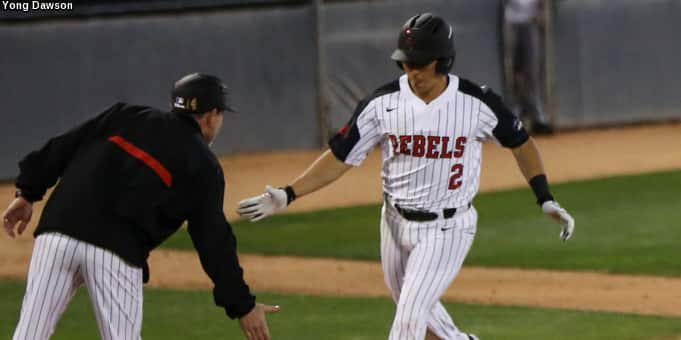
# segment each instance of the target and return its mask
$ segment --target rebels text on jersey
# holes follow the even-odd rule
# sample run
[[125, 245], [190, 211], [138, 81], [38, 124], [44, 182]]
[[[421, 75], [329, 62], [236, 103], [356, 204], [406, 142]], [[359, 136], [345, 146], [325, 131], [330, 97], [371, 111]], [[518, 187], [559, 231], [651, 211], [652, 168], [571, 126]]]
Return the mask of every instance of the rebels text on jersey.
[[401, 206], [417, 209], [432, 209], [461, 207], [471, 202], [478, 190], [481, 165], [482, 143], [487, 140], [492, 140], [506, 147], [513, 148], [524, 144], [529, 137], [519, 120], [509, 110], [498, 95], [485, 86], [481, 87], [468, 80], [452, 75], [448, 76], [448, 86], [440, 96], [426, 104], [411, 91], [406, 75], [377, 89], [373, 94], [359, 102], [351, 119], [329, 142], [330, 149], [338, 159], [350, 165], [359, 166], [374, 146], [381, 144], [383, 161], [382, 176], [384, 192], [392, 202]]

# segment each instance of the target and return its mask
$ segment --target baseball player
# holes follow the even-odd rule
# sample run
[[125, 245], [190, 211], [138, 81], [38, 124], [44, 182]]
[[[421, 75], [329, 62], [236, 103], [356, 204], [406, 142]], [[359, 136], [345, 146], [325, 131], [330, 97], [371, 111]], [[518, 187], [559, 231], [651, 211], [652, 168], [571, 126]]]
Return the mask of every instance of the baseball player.
[[47, 339], [52, 335], [58, 320], [78, 287], [84, 285], [88, 290], [102, 340], [139, 339], [142, 327], [143, 285], [148, 279], [147, 258], [150, 252], [177, 230], [185, 220], [204, 269], [214, 283], [214, 301], [232, 318], [238, 318], [247, 339], [270, 339], [264, 313], [277, 311], [279, 307], [257, 304], [244, 279], [237, 255], [235, 238], [223, 212], [224, 178], [221, 166], [209, 147], [221, 128], [224, 111], [233, 111], [228, 104], [226, 89], [218, 77], [201, 74], [190, 74], [177, 81], [172, 92], [172, 113], [165, 113], [150, 107], [116, 103], [94, 118], [67, 132], [51, 139], [39, 150], [31, 152], [19, 163], [20, 173], [16, 181], [16, 197], [3, 214], [4, 227], [9, 236], [22, 233], [31, 219], [33, 202], [40, 201], [47, 189], [59, 181], [46, 205], [34, 234], [36, 238], [28, 274], [26, 291], [13, 339]]
[[284, 209], [297, 198], [318, 190], [338, 178], [351, 167], [360, 165], [374, 146], [380, 146], [383, 158], [382, 177], [385, 198], [381, 216], [381, 258], [385, 279], [397, 307], [389, 338], [395, 340], [445, 339], [468, 340], [477, 338], [458, 329], [439, 300], [458, 273], [476, 235], [477, 212], [472, 203], [478, 190], [483, 141], [492, 140], [511, 150], [522, 172], [527, 179], [543, 211], [561, 224], [561, 238], [566, 241], [573, 232], [574, 220], [552, 197], [537, 146], [518, 120], [501, 101], [500, 97], [488, 88], [448, 73], [454, 62], [455, 54], [452, 27], [439, 17], [427, 13], [411, 17], [399, 32], [398, 46], [391, 57], [404, 72], [400, 78], [381, 87], [359, 103], [349, 122], [329, 142], [329, 147], [300, 177], [280, 190], [267, 186], [264, 194], [241, 201], [237, 213], [252, 220], [257, 221]]

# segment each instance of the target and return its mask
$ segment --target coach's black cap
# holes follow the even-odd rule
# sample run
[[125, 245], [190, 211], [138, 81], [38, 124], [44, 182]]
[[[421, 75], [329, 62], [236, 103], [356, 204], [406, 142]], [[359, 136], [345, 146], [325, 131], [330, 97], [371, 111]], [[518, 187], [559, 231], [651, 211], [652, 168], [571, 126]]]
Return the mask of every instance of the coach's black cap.
[[228, 89], [218, 77], [200, 73], [193, 73], [183, 77], [175, 82], [171, 94], [171, 104], [173, 112], [196, 114], [200, 114], [216, 108], [221, 111], [225, 111], [234, 112], [235, 110], [229, 105], [228, 96]]
[[391, 56], [391, 59], [400, 62], [411, 62], [417, 64], [426, 64], [437, 59], [455, 58], [455, 53], [452, 27], [439, 17], [428, 13], [423, 13], [408, 19], [400, 31], [398, 39], [398, 47]]

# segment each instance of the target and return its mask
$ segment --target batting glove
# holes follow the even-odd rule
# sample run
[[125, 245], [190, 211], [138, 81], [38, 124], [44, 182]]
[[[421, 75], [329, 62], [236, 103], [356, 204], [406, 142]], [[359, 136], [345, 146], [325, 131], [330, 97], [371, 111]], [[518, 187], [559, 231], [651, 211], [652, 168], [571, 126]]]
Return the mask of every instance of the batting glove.
[[267, 185], [264, 194], [246, 199], [239, 202], [239, 206], [237, 212], [240, 216], [248, 218], [252, 222], [258, 221], [279, 211], [283, 210], [287, 207], [288, 199], [286, 191], [283, 189], [278, 189]]
[[563, 208], [556, 202], [551, 200], [552, 201], [547, 201], [542, 204], [542, 211], [561, 225], [561, 229], [560, 238], [564, 241], [568, 240], [572, 235], [574, 231], [575, 222], [572, 216]]

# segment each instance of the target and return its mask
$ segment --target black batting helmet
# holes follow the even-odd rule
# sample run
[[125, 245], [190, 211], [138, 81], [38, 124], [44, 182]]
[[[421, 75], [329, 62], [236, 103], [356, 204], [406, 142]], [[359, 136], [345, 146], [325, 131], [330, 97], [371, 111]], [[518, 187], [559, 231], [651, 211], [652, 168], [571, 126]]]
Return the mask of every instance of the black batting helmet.
[[423, 13], [412, 17], [405, 23], [400, 32], [398, 40], [398, 47], [391, 56], [391, 59], [397, 62], [398, 66], [402, 70], [402, 62], [411, 63], [415, 65], [426, 65], [434, 60], [439, 60], [435, 71], [447, 74], [453, 65], [455, 57], [455, 51], [452, 26], [447, 23], [441, 18], [430, 13]]
[[213, 109], [217, 109], [220, 111], [227, 111], [234, 112], [234, 109], [229, 105], [227, 88], [219, 78], [215, 76], [199, 73], [193, 73], [185, 76], [175, 82], [171, 94], [171, 104], [173, 112], [196, 114], [204, 113]]

